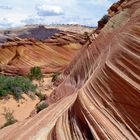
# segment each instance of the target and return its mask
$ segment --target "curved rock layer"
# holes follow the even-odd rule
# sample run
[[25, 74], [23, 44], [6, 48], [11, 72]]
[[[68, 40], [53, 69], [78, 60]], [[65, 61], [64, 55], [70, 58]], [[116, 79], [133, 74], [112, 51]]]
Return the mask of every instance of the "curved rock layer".
[[3, 129], [0, 132], [0, 139], [3, 140], [70, 140], [91, 140], [95, 139], [100, 140], [128, 140], [136, 140], [140, 139], [140, 17], [139, 12], [140, 4], [140, 0], [132, 0], [130, 1], [125, 1], [124, 9], [127, 9], [127, 13], [129, 18], [125, 24], [123, 22], [113, 30], [107, 33], [103, 32], [94, 40], [92, 44], [85, 49], [81, 56], [80, 55], [70, 72], [64, 80], [52, 94], [48, 101], [50, 105], [46, 110], [42, 111], [34, 117]]
[[40, 66], [42, 70], [43, 73], [55, 72], [59, 72], [63, 70], [69, 63], [75, 55], [76, 53], [82, 46], [85, 41], [85, 37], [83, 35], [75, 33], [69, 32], [62, 32], [56, 34], [45, 41], [37, 41], [33, 39], [22, 39], [16, 38], [14, 41], [14, 39], [9, 42], [7, 42], [0, 47], [0, 69], [1, 73], [18, 74], [26, 74], [28, 73], [30, 68], [34, 66]]
[[0, 29], [0, 46], [10, 38], [11, 39], [17, 37], [24, 39], [27, 38], [33, 38], [37, 40], [45, 40], [49, 38], [55, 34], [56, 33], [67, 32], [67, 31], [71, 32], [71, 31], [75, 33], [82, 34], [86, 32], [91, 32], [95, 29], [92, 27], [85, 26], [79, 25], [71, 25], [67, 24], [69, 25], [27, 25], [19, 27], [6, 29]]

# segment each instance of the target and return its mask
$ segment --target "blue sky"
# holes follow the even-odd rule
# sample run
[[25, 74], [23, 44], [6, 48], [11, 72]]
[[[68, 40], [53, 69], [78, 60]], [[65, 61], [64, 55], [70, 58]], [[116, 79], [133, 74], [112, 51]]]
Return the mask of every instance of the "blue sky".
[[106, 15], [106, 11], [110, 5], [114, 2], [116, 2], [116, 0], [0, 0], [0, 28], [14, 27], [29, 24], [80, 24], [84, 25], [95, 26], [97, 25], [97, 22], [105, 13]]

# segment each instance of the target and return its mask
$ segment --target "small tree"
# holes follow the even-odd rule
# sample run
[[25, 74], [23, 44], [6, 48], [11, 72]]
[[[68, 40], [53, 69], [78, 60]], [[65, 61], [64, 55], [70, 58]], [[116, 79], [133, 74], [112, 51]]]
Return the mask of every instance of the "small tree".
[[37, 67], [32, 67], [30, 70], [30, 74], [29, 72], [28, 77], [32, 80], [37, 79], [35, 80], [40, 80], [42, 76], [42, 73], [40, 67], [39, 67], [35, 66]]

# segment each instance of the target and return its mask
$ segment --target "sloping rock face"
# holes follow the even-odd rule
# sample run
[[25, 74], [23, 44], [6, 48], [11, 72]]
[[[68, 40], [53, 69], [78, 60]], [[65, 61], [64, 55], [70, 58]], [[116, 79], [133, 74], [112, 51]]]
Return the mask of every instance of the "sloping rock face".
[[[107, 31], [102, 31], [89, 47], [87, 46], [81, 50], [79, 57], [75, 63], [69, 65], [76, 64], [68, 67], [71, 68], [69, 72], [62, 83], [54, 91], [48, 101], [50, 105], [47, 109], [41, 112], [34, 117], [3, 129], [0, 132], [0, 139], [3, 140], [49, 140], [91, 140], [95, 139], [99, 140], [124, 140], [122, 139], [136, 140], [140, 139], [140, 13], [140, 0], [127, 0], [124, 4], [122, 10], [115, 15], [118, 16], [125, 10], [127, 10], [127, 22], [121, 22], [112, 30]], [[106, 25], [107, 27], [111, 25]]]
[[38, 41], [34, 39], [22, 39], [18, 38], [11, 40], [10, 40], [4, 44], [0, 47], [0, 72], [4, 74], [17, 74], [24, 75], [28, 73], [31, 67], [36, 66], [40, 66], [43, 73], [59, 72], [63, 70], [69, 63], [73, 58], [78, 50], [81, 48], [85, 41], [86, 41], [84, 36], [80, 34], [69, 32], [61, 32], [56, 34], [48, 39], [44, 41]]

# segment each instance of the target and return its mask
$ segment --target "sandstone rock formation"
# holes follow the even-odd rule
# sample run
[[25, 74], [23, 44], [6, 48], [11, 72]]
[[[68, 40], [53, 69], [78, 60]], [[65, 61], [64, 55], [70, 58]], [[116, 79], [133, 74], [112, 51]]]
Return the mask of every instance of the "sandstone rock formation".
[[49, 28], [49, 29], [46, 27], [42, 25], [37, 25], [35, 26], [25, 26], [17, 28], [6, 29], [0, 30], [0, 43], [3, 43], [7, 41], [5, 40], [12, 39], [18, 37], [23, 39], [28, 38], [33, 38], [37, 40], [44, 40], [48, 38], [56, 33], [62, 32], [63, 31], [56, 28]]
[[10, 39], [12, 38], [19, 37], [24, 39], [25, 38], [33, 38], [37, 40], [45, 40], [52, 36], [56, 33], [59, 33], [64, 31], [65, 32], [71, 32], [83, 34], [85, 32], [92, 32], [94, 28], [92, 27], [83, 26], [79, 25], [27, 25], [19, 27], [0, 30], [0, 43], [6, 42], [6, 41], [9, 37]]
[[22, 32], [19, 32], [17, 35], [18, 37], [23, 38], [33, 38], [37, 40], [44, 40], [48, 38], [49, 37], [50, 37], [56, 33], [62, 32], [60, 31], [62, 30], [54, 29], [49, 29], [44, 27], [46, 26], [41, 25], [40, 26], [33, 28], [29, 28], [28, 30], [28, 28]]
[[[119, 0], [119, 1], [110, 6], [108, 10], [107, 9], [108, 13], [108, 14], [103, 16], [101, 19], [101, 20], [98, 21], [98, 26], [96, 30], [94, 31], [97, 33], [99, 33], [102, 28], [104, 27], [111, 17], [112, 17], [121, 11], [122, 11], [123, 7], [124, 3], [125, 5], [126, 0]], [[120, 18], [121, 21], [125, 20], [121, 18]], [[113, 24], [115, 22], [114, 20], [112, 23]], [[113, 25], [111, 26], [114, 27]]]
[[61, 32], [56, 34], [48, 39], [44, 41], [38, 41], [34, 39], [25, 39], [15, 38], [15, 40], [10, 40], [2, 45], [0, 48], [0, 72], [3, 74], [17, 74], [24, 75], [28, 73], [31, 67], [36, 66], [40, 66], [42, 70], [43, 73], [59, 72], [63, 70], [65, 68], [75, 55], [76, 53], [82, 46], [85, 42], [86, 41], [84, 36], [80, 34], [71, 32]]
[[46, 27], [50, 29], [58, 29], [64, 31], [68, 31], [72, 32], [70, 31], [77, 33], [81, 33], [82, 34], [86, 32], [90, 33], [91, 32], [95, 29], [95, 27], [91, 27], [82, 25], [74, 24], [65, 24], [59, 25], [60, 24], [56, 25], [47, 25]]
[[[100, 140], [127, 140], [136, 140], [140, 139], [140, 0], [125, 0], [122, 7], [122, 10], [114, 15], [110, 20], [115, 23], [119, 21], [114, 27], [109, 30], [111, 26], [110, 22], [107, 23], [97, 38], [92, 43], [92, 44], [83, 48], [73, 62], [67, 67], [68, 73], [63, 73], [63, 81], [53, 92], [48, 100], [50, 106], [45, 110], [41, 112], [34, 117], [3, 129], [0, 132], [0, 139], [3, 140], [71, 140], [91, 140], [95, 139]], [[123, 20], [122, 16], [125, 17]]]

